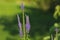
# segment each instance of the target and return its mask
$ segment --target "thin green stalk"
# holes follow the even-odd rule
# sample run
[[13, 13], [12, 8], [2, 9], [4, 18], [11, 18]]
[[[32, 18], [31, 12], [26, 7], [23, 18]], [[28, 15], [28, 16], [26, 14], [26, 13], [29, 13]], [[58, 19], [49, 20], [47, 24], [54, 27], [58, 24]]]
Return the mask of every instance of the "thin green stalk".
[[23, 11], [23, 32], [24, 36], [23, 39], [26, 40], [26, 36], [25, 29], [25, 25], [24, 14], [24, 9]]
[[29, 40], [29, 35], [27, 33], [27, 40]]
[[56, 40], [58, 40], [58, 32], [56, 30]]

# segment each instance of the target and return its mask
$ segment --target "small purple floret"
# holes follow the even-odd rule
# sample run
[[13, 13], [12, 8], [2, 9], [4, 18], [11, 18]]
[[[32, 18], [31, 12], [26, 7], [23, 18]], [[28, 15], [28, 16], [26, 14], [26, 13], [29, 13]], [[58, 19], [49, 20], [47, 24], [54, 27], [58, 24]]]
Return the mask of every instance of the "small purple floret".
[[21, 3], [21, 9], [24, 10], [24, 5], [25, 4]]
[[59, 31], [58, 28], [55, 28], [55, 31], [58, 32]]
[[29, 33], [30, 29], [30, 27], [29, 16], [26, 15], [26, 32]]
[[19, 15], [17, 13], [18, 23], [18, 24], [20, 36], [21, 38], [23, 35], [22, 28]]

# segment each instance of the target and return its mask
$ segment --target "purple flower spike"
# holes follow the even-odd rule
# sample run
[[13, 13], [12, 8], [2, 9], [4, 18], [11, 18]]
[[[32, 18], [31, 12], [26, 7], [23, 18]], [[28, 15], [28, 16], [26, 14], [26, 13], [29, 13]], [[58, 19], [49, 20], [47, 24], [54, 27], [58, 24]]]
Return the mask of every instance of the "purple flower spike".
[[30, 29], [30, 27], [29, 16], [26, 15], [26, 32], [29, 33]]
[[20, 36], [21, 38], [23, 36], [22, 29], [22, 28], [19, 15], [17, 13], [18, 23], [18, 24]]
[[21, 9], [24, 10], [24, 5], [22, 1], [21, 5]]

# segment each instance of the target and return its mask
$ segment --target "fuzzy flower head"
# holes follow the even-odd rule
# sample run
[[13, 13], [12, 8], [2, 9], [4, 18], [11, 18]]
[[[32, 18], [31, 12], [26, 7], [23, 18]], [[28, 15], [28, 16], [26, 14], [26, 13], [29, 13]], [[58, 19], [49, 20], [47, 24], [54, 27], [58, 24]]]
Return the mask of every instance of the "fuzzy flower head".
[[24, 36], [23, 35], [22, 28], [19, 15], [17, 13], [18, 25], [20, 37]]
[[55, 28], [55, 31], [58, 32], [60, 30], [57, 28]]
[[24, 3], [22, 1], [21, 5], [21, 9], [24, 10]]
[[29, 16], [26, 15], [26, 32], [29, 33], [30, 29], [30, 27]]

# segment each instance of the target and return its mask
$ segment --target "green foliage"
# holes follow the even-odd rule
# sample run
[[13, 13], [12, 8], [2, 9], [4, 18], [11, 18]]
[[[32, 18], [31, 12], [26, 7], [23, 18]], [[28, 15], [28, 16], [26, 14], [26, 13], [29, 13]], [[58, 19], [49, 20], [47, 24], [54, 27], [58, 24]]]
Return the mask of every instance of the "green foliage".
[[[43, 39], [46, 39], [49, 38], [50, 31], [54, 30], [53, 25], [56, 22], [55, 19], [53, 18], [53, 12], [55, 10], [51, 11], [51, 10], [49, 10], [46, 12], [41, 10], [41, 9], [44, 9], [44, 10], [50, 8], [50, 3], [52, 2], [51, 0], [32, 0], [31, 6], [33, 6], [33, 7], [30, 7], [30, 4], [29, 5], [25, 5], [25, 13], [28, 14], [30, 16], [31, 29], [29, 35], [30, 37], [29, 38], [30, 40], [37, 40], [38, 39], [38, 40], [43, 40]], [[22, 15], [21, 15], [20, 5], [16, 4], [16, 0], [6, 0], [6, 1], [5, 0], [0, 0], [0, 40], [20, 40], [20, 36], [18, 31], [17, 18], [16, 15], [18, 12], [21, 17], [21, 22], [22, 22]], [[36, 3], [36, 4], [39, 8], [36, 8], [34, 5], [32, 5], [33, 2]], [[60, 20], [57, 20], [58, 22], [60, 22]], [[39, 35], [35, 34], [38, 33]], [[39, 9], [41, 7], [41, 9]], [[60, 15], [59, 13], [58, 15]], [[49, 33], [47, 34], [47, 33]], [[58, 19], [58, 18], [57, 18]], [[50, 30], [51, 29], [51, 30]], [[50, 31], [49, 30], [50, 30]], [[46, 36], [47, 36], [47, 37]]]
[[53, 16], [56, 20], [60, 15], [60, 10], [59, 12], [60, 8], [60, 5], [58, 5], [55, 7], [55, 11]]

